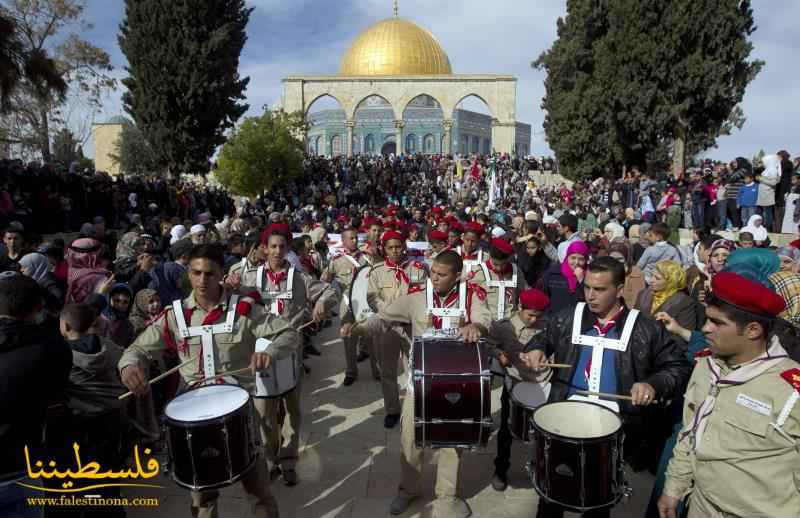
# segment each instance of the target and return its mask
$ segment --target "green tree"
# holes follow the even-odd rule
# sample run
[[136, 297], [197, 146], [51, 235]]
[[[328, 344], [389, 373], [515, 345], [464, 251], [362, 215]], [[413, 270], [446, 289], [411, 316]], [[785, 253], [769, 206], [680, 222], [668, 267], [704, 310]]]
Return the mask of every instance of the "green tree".
[[53, 159], [58, 162], [68, 167], [71, 163], [79, 160], [83, 156], [79, 156], [80, 144], [73, 132], [65, 128], [63, 128], [54, 135], [53, 142]]
[[303, 142], [296, 137], [305, 131], [307, 127], [300, 113], [289, 114], [281, 110], [272, 111], [266, 108], [262, 116], [245, 118], [241, 125], [234, 130], [220, 152], [216, 174], [220, 182], [235, 194], [252, 196], [256, 196], [275, 185], [279, 185], [298, 177], [302, 171], [303, 151]]
[[208, 159], [225, 140], [225, 134], [248, 109], [248, 104], [241, 103], [249, 78], [240, 78], [238, 72], [239, 58], [246, 39], [245, 29], [252, 9], [245, 7], [245, 0], [125, 0], [125, 18], [120, 28], [119, 44], [128, 61], [128, 77], [122, 80], [128, 91], [122, 96], [125, 108], [154, 150], [162, 169], [172, 174], [208, 172]]
[[746, 87], [764, 64], [759, 61], [748, 61], [752, 48], [749, 38], [755, 29], [749, 0], [664, 0], [657, 2], [642, 2], [638, 0], [567, 0], [567, 18], [558, 20], [558, 39], [533, 65], [547, 71], [546, 93], [542, 106], [546, 111], [545, 126], [549, 142], [569, 176], [595, 175], [627, 165], [643, 165], [650, 159], [663, 157], [666, 149], [672, 155], [674, 170], [683, 169], [686, 155], [693, 155], [714, 145], [717, 137], [744, 123], [744, 114], [739, 106]]
[[164, 172], [157, 158], [155, 151], [143, 134], [134, 124], [123, 124], [122, 130], [115, 144], [115, 150], [111, 157], [113, 162], [119, 165], [122, 174], [150, 177], [148, 176], [159, 176]]
[[[116, 80], [107, 74], [113, 70], [107, 53], [79, 36], [78, 31], [91, 28], [91, 24], [83, 22], [84, 0], [7, 0], [4, 4], [7, 17], [13, 20], [16, 31], [16, 48], [20, 50], [24, 65], [21, 79], [17, 82], [8, 102], [10, 115], [0, 120], [10, 142], [17, 143], [29, 148], [37, 149], [43, 160], [51, 161], [51, 143], [54, 132], [68, 123], [62, 111], [65, 101], [71, 96], [95, 113], [101, 108], [103, 93], [116, 87]], [[64, 83], [68, 88], [65, 94]], [[60, 76], [61, 82], [55, 81]]]

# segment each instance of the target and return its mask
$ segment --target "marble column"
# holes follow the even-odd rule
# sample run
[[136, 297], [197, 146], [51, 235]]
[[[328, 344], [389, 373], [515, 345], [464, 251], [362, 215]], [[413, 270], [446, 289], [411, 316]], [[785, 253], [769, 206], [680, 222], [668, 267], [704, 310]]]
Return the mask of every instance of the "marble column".
[[353, 157], [353, 134], [355, 122], [354, 120], [346, 120], [345, 122], [347, 137], [346, 147], [346, 151], [347, 157]]
[[405, 121], [401, 120], [395, 120], [396, 136], [396, 155], [405, 154], [405, 144], [404, 140], [403, 129], [405, 125]]
[[442, 154], [446, 155], [451, 153], [451, 149], [452, 139], [451, 132], [453, 125], [453, 119], [443, 119], [444, 144], [444, 148], [442, 150]]

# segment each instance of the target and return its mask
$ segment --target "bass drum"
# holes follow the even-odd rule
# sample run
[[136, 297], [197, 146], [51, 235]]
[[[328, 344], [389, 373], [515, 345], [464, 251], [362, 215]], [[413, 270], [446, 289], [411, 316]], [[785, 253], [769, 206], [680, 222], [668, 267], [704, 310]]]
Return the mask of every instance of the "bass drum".
[[488, 356], [484, 339], [474, 344], [466, 344], [460, 340], [452, 338], [434, 338], [418, 337], [414, 340], [411, 356], [411, 370], [413, 381], [415, 444], [421, 448], [473, 448], [485, 447], [493, 427], [491, 412], [491, 374], [488, 369]]
[[594, 403], [578, 401], [563, 401], [546, 404], [536, 409], [532, 415], [533, 428], [534, 456], [531, 472], [534, 488], [546, 500], [578, 513], [614, 506], [625, 493], [626, 486], [623, 465], [623, 440], [622, 421], [616, 413], [604, 406]]
[[372, 266], [368, 264], [360, 267], [355, 271], [348, 295], [349, 306], [356, 322], [361, 322], [367, 319], [374, 314], [368, 303], [367, 295], [369, 279], [369, 276]]
[[194, 490], [208, 490], [232, 485], [253, 467], [257, 459], [257, 442], [253, 426], [253, 405], [249, 393], [241, 387], [223, 384], [202, 386], [184, 393], [169, 402], [165, 409], [167, 436], [173, 480], [181, 486]]

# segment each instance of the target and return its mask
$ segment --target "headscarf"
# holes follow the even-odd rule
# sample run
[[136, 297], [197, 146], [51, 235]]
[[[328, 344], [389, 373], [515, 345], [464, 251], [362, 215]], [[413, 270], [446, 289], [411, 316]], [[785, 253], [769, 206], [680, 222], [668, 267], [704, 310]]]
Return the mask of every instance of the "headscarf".
[[111, 273], [101, 266], [101, 260], [102, 244], [97, 240], [90, 238], [82, 238], [76, 240], [69, 246], [65, 255], [65, 259], [69, 268], [67, 281], [68, 285], [67, 303], [82, 303], [94, 290], [96, 286]]
[[187, 231], [184, 225], [174, 225], [170, 230], [170, 245], [174, 244], [186, 235]]
[[625, 229], [619, 224], [615, 221], [610, 221], [612, 222], [607, 223], [605, 227], [605, 232], [612, 234], [609, 240], [613, 240], [619, 238], [625, 239]]
[[137, 334], [143, 330], [151, 319], [147, 306], [149, 305], [150, 299], [154, 296], [158, 296], [158, 292], [153, 289], [147, 288], [139, 291], [134, 298], [132, 310], [129, 318], [134, 327], [134, 330]]
[[570, 255], [577, 254], [583, 255], [588, 262], [589, 254], [589, 247], [582, 241], [573, 241], [567, 249], [565, 257], [561, 264], [560, 270], [562, 274], [566, 279], [568, 283], [569, 291], [573, 294], [576, 290], [579, 282], [574, 272], [570, 267], [568, 261]]
[[647, 240], [646, 235], [652, 227], [651, 223], [644, 222], [639, 225], [639, 244], [646, 248], [650, 246], [650, 242]]
[[786, 257], [790, 259], [796, 263], [800, 260], [800, 249], [788, 246], [778, 247], [775, 252], [778, 257]]
[[733, 271], [747, 277], [742, 269], [744, 268], [753, 273], [748, 277], [769, 286], [768, 277], [780, 270], [780, 260], [776, 254], [770, 250], [762, 248], [751, 248], [749, 249], [738, 249], [731, 253], [726, 261], [726, 265], [723, 271]]
[[770, 274], [769, 279], [775, 287], [775, 291], [786, 301], [786, 309], [779, 316], [797, 326], [800, 326], [800, 275], [792, 272], [781, 271]]
[[730, 240], [724, 239], [719, 239], [713, 242], [709, 254], [709, 260], [708, 265], [707, 272], [712, 276], [719, 272], [714, 269], [711, 258], [715, 250], [721, 248], [725, 248], [731, 253], [736, 250], [736, 246], [734, 242]]
[[[763, 224], [763, 217], [757, 214], [750, 215], [750, 217], [746, 226], [741, 229], [740, 232], [748, 232], [753, 235], [754, 241], [761, 242], [766, 241], [768, 237], [768, 232], [766, 228]], [[758, 227], [756, 228], [754, 224], [756, 220], [762, 220], [762, 225]]]
[[767, 155], [762, 158], [762, 162], [764, 166], [764, 170], [761, 174], [762, 176], [779, 178], [781, 175], [781, 157], [777, 155]]
[[[132, 290], [124, 283], [117, 283], [112, 288], [108, 296], [109, 302], [103, 311], [102, 314], [112, 322], [116, 320], [127, 319], [132, 310], [134, 299]], [[126, 294], [130, 297], [130, 302], [127, 311], [122, 312], [114, 308], [111, 304], [111, 300], [113, 295], [121, 292]]]
[[20, 267], [25, 268], [28, 276], [34, 279], [37, 283], [41, 283], [50, 271], [50, 264], [48, 258], [44, 255], [37, 252], [24, 255], [19, 262]]
[[665, 279], [665, 285], [663, 289], [659, 291], [653, 290], [653, 298], [651, 306], [651, 313], [655, 314], [656, 310], [678, 291], [685, 289], [686, 285], [686, 278], [685, 271], [680, 263], [672, 260], [663, 260], [656, 263], [655, 270]]

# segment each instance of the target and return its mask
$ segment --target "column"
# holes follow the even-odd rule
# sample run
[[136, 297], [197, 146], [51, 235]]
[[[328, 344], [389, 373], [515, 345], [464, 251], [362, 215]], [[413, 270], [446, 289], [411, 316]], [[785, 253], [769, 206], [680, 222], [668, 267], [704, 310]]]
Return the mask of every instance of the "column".
[[345, 122], [347, 138], [346, 147], [346, 151], [347, 157], [353, 157], [353, 133], [355, 124], [354, 120], [346, 120]]
[[444, 143], [444, 149], [441, 150], [442, 154], [446, 155], [451, 153], [451, 149], [452, 139], [451, 132], [453, 124], [453, 119], [443, 119]]
[[396, 155], [405, 154], [405, 145], [403, 133], [403, 129], [406, 123], [402, 120], [395, 120], [396, 136]]
[[516, 140], [515, 136], [516, 132], [516, 121], [500, 121], [495, 118], [492, 122], [492, 140], [491, 144], [494, 151], [512, 154]]

